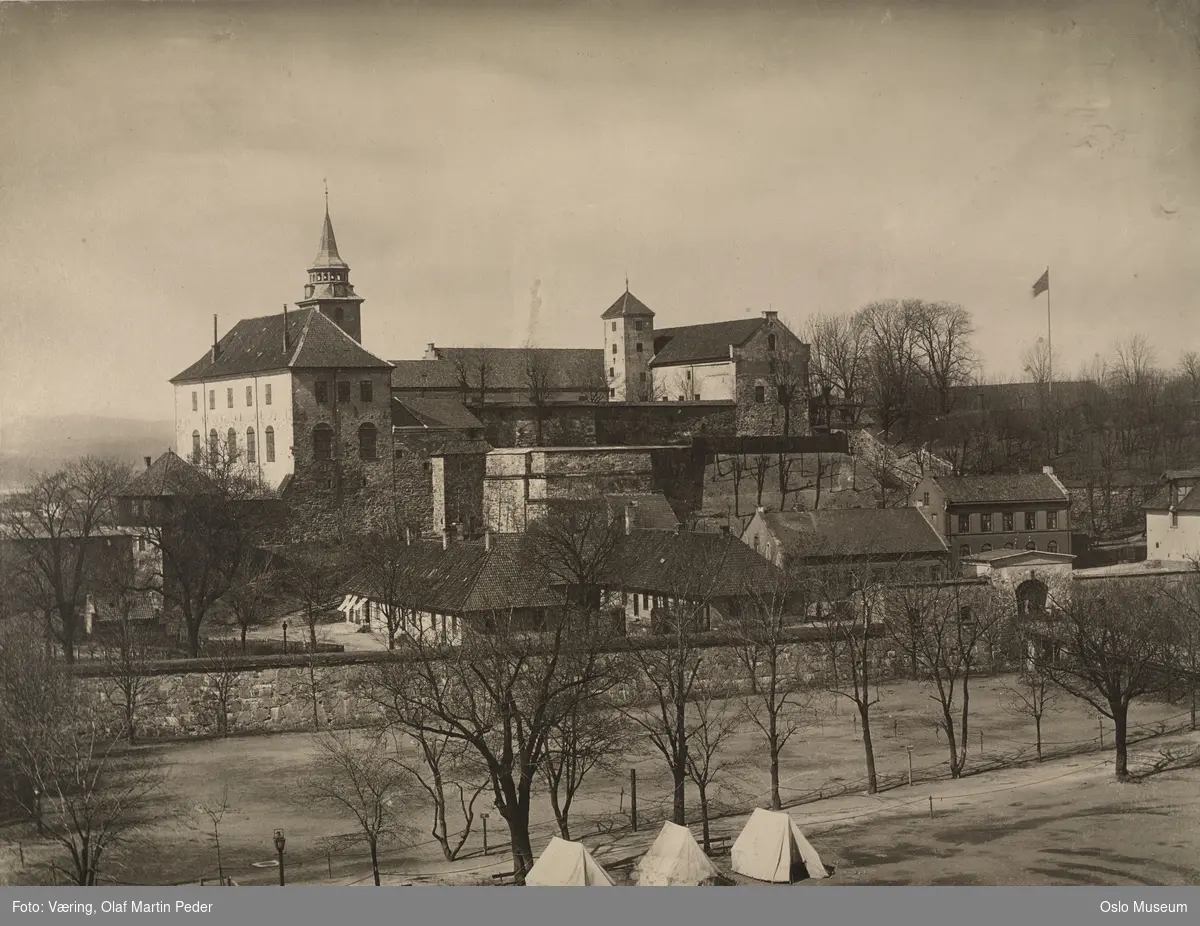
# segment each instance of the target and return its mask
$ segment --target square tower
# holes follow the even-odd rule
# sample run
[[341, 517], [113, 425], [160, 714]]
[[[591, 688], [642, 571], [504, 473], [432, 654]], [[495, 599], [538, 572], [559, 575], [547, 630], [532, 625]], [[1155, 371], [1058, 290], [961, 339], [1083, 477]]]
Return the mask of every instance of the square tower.
[[609, 400], [626, 402], [653, 401], [655, 397], [650, 362], [653, 354], [654, 332], [654, 313], [629, 291], [627, 282], [625, 291], [602, 315], [604, 330], [604, 368]]

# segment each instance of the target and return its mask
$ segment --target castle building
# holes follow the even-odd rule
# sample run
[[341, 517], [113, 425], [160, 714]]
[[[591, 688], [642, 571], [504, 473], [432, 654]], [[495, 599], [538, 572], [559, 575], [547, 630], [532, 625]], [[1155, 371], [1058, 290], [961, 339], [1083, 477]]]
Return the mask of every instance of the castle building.
[[621, 402], [654, 401], [656, 397], [649, 364], [654, 350], [654, 312], [629, 292], [627, 280], [625, 292], [601, 315], [604, 325], [604, 359], [609, 400]]
[[339, 254], [327, 206], [318, 254], [309, 270], [303, 297], [292, 311], [240, 320], [220, 338], [215, 315], [213, 347], [170, 381], [174, 385], [176, 449], [180, 457], [211, 466], [230, 465], [280, 493], [297, 479], [310, 488], [337, 492], [391, 486], [391, 364], [366, 350], [361, 343], [361, 306], [364, 301], [349, 282], [349, 267]]

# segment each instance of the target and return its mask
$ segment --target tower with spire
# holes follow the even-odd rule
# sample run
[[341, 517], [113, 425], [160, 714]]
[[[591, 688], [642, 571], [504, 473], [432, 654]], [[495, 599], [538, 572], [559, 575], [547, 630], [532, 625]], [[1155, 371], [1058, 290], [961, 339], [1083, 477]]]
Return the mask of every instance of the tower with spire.
[[654, 313], [629, 291], [629, 283], [626, 277], [625, 291], [602, 315], [604, 327], [604, 366], [609, 400], [622, 402], [653, 401], [654, 393], [652, 374], [649, 364], [653, 354], [654, 332]]
[[304, 298], [295, 304], [300, 308], [314, 308], [335, 322], [342, 330], [356, 341], [361, 343], [361, 305], [365, 300], [356, 294], [349, 280], [349, 265], [340, 257], [330, 217], [328, 203], [328, 192], [326, 188], [326, 208], [319, 252], [308, 270], [308, 281], [304, 289]]

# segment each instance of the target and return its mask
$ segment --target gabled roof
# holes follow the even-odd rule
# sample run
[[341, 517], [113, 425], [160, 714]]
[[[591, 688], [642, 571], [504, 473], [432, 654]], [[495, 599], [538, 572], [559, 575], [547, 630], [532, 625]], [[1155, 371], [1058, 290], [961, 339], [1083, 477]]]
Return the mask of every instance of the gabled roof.
[[422, 389], [447, 390], [457, 390], [461, 386], [458, 372], [454, 363], [444, 360], [422, 360], [395, 360], [391, 361], [393, 367], [391, 381], [393, 389], [413, 390]]
[[[1169, 511], [1172, 507], [1172, 488], [1168, 486], [1162, 489], [1149, 501], [1143, 505], [1143, 510], [1158, 511]], [[1193, 512], [1200, 511], [1200, 487], [1192, 487], [1186, 493], [1174, 506], [1175, 511]]]
[[635, 590], [694, 600], [750, 596], [758, 589], [770, 588], [782, 575], [779, 569], [728, 533], [635, 529], [620, 540], [602, 573], [602, 581], [611, 588]]
[[740, 346], [750, 339], [766, 321], [762, 316], [730, 321], [661, 329], [655, 332], [654, 341], [655, 353], [650, 365], [654, 367], [677, 364], [722, 360], [729, 359], [729, 345]]
[[392, 424], [397, 427], [421, 427], [431, 430], [472, 430], [483, 429], [484, 425], [460, 402], [450, 399], [409, 396], [392, 396]]
[[[468, 612], [503, 611], [518, 608], [540, 608], [553, 607], [562, 603], [562, 595], [551, 587], [551, 579], [528, 552], [528, 534], [492, 534], [489, 543], [481, 540], [451, 542], [446, 548], [440, 541], [418, 540], [409, 545], [403, 563], [403, 573], [396, 585], [404, 605], [426, 611], [457, 614]], [[374, 588], [369, 569], [364, 569], [348, 584], [347, 592], [380, 598], [380, 591]]]
[[811, 549], [818, 554], [860, 556], [894, 557], [945, 554], [947, 548], [940, 536], [918, 509], [909, 507], [884, 509], [830, 509], [814, 511], [766, 512], [759, 515], [780, 541]]
[[602, 319], [607, 320], [622, 317], [644, 316], [653, 317], [654, 313], [643, 303], [627, 290], [602, 314]]
[[[1005, 565], [1015, 565], [1017, 561], [1042, 561], [1051, 560], [1065, 563], [1075, 559], [1074, 555], [1062, 553], [1037, 550], [1023, 550], [1006, 548], [978, 553], [963, 557], [961, 562], [978, 562]], [[1015, 561], [1010, 564], [1009, 560]]]
[[[605, 385], [603, 349], [553, 348], [477, 348], [435, 347], [437, 359], [414, 361], [413, 364], [439, 364], [439, 369], [428, 374], [429, 379], [435, 379], [439, 387], [446, 383], [450, 388], [459, 388], [462, 376], [466, 377], [469, 389], [478, 390], [481, 367], [484, 373], [483, 389], [528, 390], [530, 364], [540, 375], [545, 374], [545, 388], [556, 391], [576, 390], [582, 394]], [[397, 373], [393, 373], [393, 386], [399, 388], [431, 388], [418, 378], [423, 371], [408, 368], [404, 375], [405, 382], [397, 382]]]
[[202, 470], [178, 456], [175, 452], [168, 450], [120, 490], [119, 497], [131, 498], [161, 497], [204, 494], [214, 491], [215, 487], [211, 479]]
[[[338, 368], [349, 369], [386, 369], [391, 365], [372, 354], [316, 309], [308, 308], [279, 314], [240, 320], [218, 341], [218, 357], [213, 361], [211, 350], [193, 364], [172, 379], [172, 383], [263, 373], [293, 368], [304, 369]], [[284, 332], [286, 324], [288, 349], [284, 350]]]
[[1200, 469], [1179, 469], [1177, 470], [1169, 470], [1163, 473], [1162, 480], [1167, 481], [1191, 480], [1195, 479], [1200, 480]]
[[1032, 474], [965, 476], [936, 476], [936, 483], [944, 492], [948, 503], [1027, 502], [1068, 502], [1067, 493], [1051, 475], [1044, 473]]
[[637, 528], [673, 531], [679, 526], [680, 521], [663, 493], [654, 491], [653, 493], [622, 493], [606, 494], [604, 498], [611, 517], [624, 517], [624, 512], [629, 503], [635, 503], [634, 526]]

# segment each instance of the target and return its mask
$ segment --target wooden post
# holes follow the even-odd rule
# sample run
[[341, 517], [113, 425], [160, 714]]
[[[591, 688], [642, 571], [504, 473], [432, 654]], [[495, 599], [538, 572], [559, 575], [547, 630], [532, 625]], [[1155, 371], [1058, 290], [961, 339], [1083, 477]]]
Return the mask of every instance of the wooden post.
[[913, 784], [913, 761], [912, 752], [913, 746], [907, 746], [908, 760], [908, 786], [911, 788]]
[[19, 859], [22, 870], [25, 864], [24, 856], [23, 851], [23, 843], [19, 841], [18, 844]]
[[637, 792], [636, 788], [637, 784], [636, 773], [636, 769], [630, 769], [630, 810], [632, 830], [635, 834], [638, 830], [637, 803]]
[[983, 732], [981, 729], [979, 733], [980, 745], [980, 753], [982, 754], [984, 751], [984, 737]]
[[489, 850], [487, 834], [487, 823], [488, 815], [485, 811], [481, 816], [483, 831], [483, 853], [486, 857], [489, 853]]
[[331, 851], [331, 849], [327, 848], [327, 869], [330, 880], [332, 880]]
[[1103, 720], [1100, 716], [1097, 719], [1099, 731], [1099, 741], [1102, 749], [1104, 745], [1104, 737]]
[[894, 717], [893, 722], [893, 738], [898, 738], [898, 722]]
[[929, 795], [929, 806], [930, 818], [932, 819], [934, 818], [933, 801], [933, 797]]

